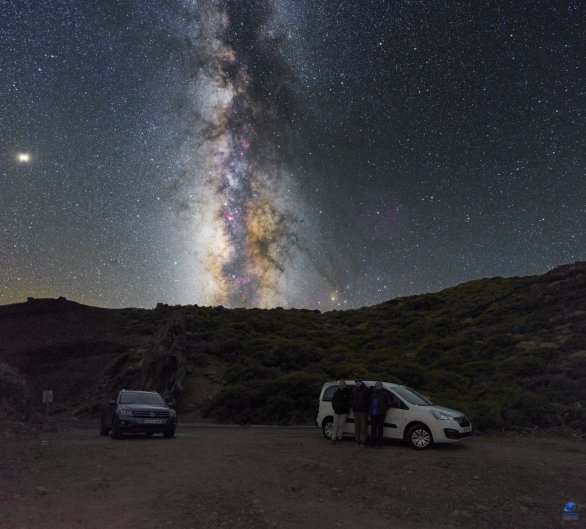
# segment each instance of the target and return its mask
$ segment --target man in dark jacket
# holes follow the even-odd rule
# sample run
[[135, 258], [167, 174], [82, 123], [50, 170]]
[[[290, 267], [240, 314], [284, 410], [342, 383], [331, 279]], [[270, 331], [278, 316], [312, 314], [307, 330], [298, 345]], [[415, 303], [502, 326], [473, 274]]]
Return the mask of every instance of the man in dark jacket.
[[354, 422], [355, 439], [359, 447], [363, 447], [367, 437], [367, 432], [368, 414], [370, 402], [370, 389], [360, 380], [356, 380], [352, 396], [352, 407]]
[[351, 405], [351, 398], [352, 396], [350, 388], [347, 388], [344, 380], [340, 380], [339, 383], [338, 388], [335, 392], [332, 399], [332, 405], [334, 412], [334, 418], [332, 432], [332, 443], [342, 439], [344, 427], [347, 420]]
[[374, 391], [371, 397], [369, 412], [371, 416], [371, 433], [372, 445], [374, 448], [378, 448], [382, 447], [383, 441], [383, 437], [384, 421], [388, 410], [392, 404], [392, 398], [388, 390], [384, 389], [381, 382], [376, 382]]

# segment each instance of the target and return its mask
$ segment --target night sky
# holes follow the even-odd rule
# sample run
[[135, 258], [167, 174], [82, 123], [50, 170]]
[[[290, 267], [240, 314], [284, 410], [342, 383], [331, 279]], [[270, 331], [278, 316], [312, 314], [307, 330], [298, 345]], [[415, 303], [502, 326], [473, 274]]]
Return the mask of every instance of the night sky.
[[1, 0], [0, 9], [0, 304], [57, 296], [104, 307], [153, 307], [156, 303], [270, 307], [351, 308], [374, 304], [399, 296], [435, 291], [476, 278], [538, 274], [560, 264], [586, 259], [586, 184], [584, 148], [584, 7], [578, 0], [533, 0], [504, 2], [411, 0], [68, 0]]

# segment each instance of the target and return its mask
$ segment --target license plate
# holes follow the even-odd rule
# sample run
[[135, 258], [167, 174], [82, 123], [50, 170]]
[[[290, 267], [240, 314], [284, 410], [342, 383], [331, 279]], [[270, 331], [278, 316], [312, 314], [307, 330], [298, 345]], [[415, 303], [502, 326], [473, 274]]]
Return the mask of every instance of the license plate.
[[464, 427], [462, 428], [463, 432], [470, 432], [472, 431], [472, 427], [470, 426], [466, 427]]
[[161, 424], [162, 422], [162, 420], [158, 419], [144, 419], [144, 423], [147, 424]]

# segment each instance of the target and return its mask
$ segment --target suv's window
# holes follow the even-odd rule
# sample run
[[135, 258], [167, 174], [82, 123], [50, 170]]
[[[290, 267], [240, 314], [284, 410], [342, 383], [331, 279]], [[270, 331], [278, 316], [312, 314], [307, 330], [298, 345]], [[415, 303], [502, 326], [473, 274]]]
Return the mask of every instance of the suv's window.
[[133, 392], [125, 391], [120, 394], [119, 404], [140, 404], [161, 405], [165, 405], [165, 404], [161, 396], [155, 393], [149, 393]]

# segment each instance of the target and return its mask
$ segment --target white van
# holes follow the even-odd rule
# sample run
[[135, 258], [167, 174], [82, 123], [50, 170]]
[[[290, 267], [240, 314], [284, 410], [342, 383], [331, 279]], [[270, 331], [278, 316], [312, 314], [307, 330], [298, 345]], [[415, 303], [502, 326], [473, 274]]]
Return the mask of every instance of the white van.
[[[392, 407], [388, 410], [384, 424], [384, 438], [404, 440], [407, 444], [416, 449], [426, 449], [434, 443], [451, 443], [470, 437], [473, 431], [471, 423], [461, 412], [433, 404], [415, 391], [407, 387], [383, 381], [383, 387], [390, 392], [393, 402]], [[338, 386], [338, 381], [330, 381], [325, 383], [320, 393], [318, 414], [316, 422], [326, 438], [331, 439], [334, 413], [331, 402], [334, 393]], [[344, 435], [354, 435], [354, 419], [351, 411], [344, 429]], [[372, 391], [375, 381], [362, 381]], [[346, 380], [346, 386], [353, 389], [354, 381]]]

